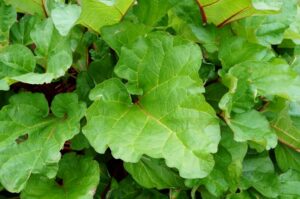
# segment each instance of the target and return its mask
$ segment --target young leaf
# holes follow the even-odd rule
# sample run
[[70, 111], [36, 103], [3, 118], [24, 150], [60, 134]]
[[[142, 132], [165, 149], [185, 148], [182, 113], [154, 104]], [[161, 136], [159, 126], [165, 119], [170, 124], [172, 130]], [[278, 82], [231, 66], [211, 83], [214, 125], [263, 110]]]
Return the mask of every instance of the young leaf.
[[[4, 84], [8, 85], [11, 83], [8, 81], [16, 79], [14, 78], [34, 71], [36, 65], [36, 61], [34, 56], [32, 52], [26, 47], [22, 45], [18, 44], [13, 44], [15, 45], [10, 45], [0, 50], [0, 79], [2, 79], [4, 86]], [[2, 90], [1, 87], [0, 90]]]
[[21, 93], [10, 98], [10, 104], [3, 107], [0, 113], [0, 181], [3, 186], [11, 192], [19, 192], [25, 187], [27, 182], [33, 174], [41, 174], [45, 176], [53, 178], [56, 174], [57, 170], [57, 164], [60, 158], [60, 151], [65, 141], [70, 139], [79, 132], [80, 120], [83, 116], [85, 111], [85, 105], [78, 101], [76, 94], [61, 94], [55, 97], [51, 106], [51, 115], [49, 112], [48, 104], [44, 96], [41, 94]]
[[[54, 27], [53, 23], [52, 23], [51, 19], [47, 19], [36, 25], [34, 29], [31, 33], [31, 37], [34, 42], [36, 46], [35, 52], [38, 59], [38, 63], [44, 66], [46, 70], [46, 74], [53, 78], [52, 79], [57, 78], [64, 75], [66, 70], [72, 65], [72, 58], [71, 43], [69, 38], [60, 36]], [[43, 82], [49, 83], [49, 80], [42, 80], [42, 82], [38, 82], [38, 79], [33, 80], [37, 83], [45, 83]], [[41, 74], [31, 74], [33, 76], [37, 76]], [[50, 80], [51, 81], [51, 77]]]
[[51, 11], [51, 17], [56, 28], [61, 35], [64, 36], [68, 35], [68, 34], [71, 29], [76, 23], [80, 16], [81, 12], [81, 7], [80, 7], [76, 5], [60, 5], [62, 6], [58, 6]]
[[41, 18], [37, 16], [31, 16], [27, 15], [23, 17], [22, 16], [21, 20], [13, 25], [10, 31], [10, 35], [11, 39], [14, 44], [19, 44], [28, 45], [33, 43], [30, 34], [35, 25], [41, 22]]
[[[126, 162], [137, 162], [143, 154], [156, 158], [165, 158], [167, 166], [177, 168], [181, 176], [187, 178], [198, 178], [205, 177], [212, 169], [214, 162], [211, 153], [216, 152], [218, 143], [220, 138], [218, 121], [213, 110], [205, 101], [201, 94], [202, 90], [198, 72], [202, 53], [198, 47], [184, 40], [161, 33], [154, 33], [145, 38], [138, 39], [134, 44], [122, 49], [121, 56], [115, 70], [116, 74], [129, 82], [126, 87], [119, 79], [108, 80], [98, 85], [90, 92], [90, 98], [95, 101], [87, 111], [87, 126], [84, 127], [83, 132], [97, 152], [102, 153], [109, 147], [114, 157], [120, 158]], [[129, 93], [136, 94], [143, 93], [133, 104]]]

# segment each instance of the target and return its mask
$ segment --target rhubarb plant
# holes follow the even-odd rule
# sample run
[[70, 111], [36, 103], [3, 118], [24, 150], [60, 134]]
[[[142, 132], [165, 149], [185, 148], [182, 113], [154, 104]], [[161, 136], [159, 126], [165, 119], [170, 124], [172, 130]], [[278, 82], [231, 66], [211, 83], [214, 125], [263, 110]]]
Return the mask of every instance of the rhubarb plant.
[[180, 199], [273, 199], [300, 198], [300, 14], [300, 2], [295, 0], [72, 0], [0, 0], [0, 199], [18, 198], [25, 199], [131, 199], [135, 198]]

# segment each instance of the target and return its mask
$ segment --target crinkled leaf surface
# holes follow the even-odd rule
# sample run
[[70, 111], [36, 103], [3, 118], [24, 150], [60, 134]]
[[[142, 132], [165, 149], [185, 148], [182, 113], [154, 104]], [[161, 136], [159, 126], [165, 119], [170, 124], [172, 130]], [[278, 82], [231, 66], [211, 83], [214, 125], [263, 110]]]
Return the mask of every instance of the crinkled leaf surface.
[[83, 0], [81, 1], [82, 7], [82, 12], [78, 22], [79, 23], [97, 32], [100, 32], [100, 30], [103, 26], [110, 25], [117, 23], [120, 21], [134, 1], [132, 0]]
[[139, 162], [135, 163], [126, 163], [124, 164], [125, 168], [137, 182], [146, 188], [155, 188], [159, 189], [174, 188], [179, 188], [184, 187], [183, 179], [179, 176], [177, 172], [171, 169], [166, 166], [163, 160], [155, 159], [146, 157], [142, 157]]
[[44, 96], [41, 94], [21, 93], [10, 98], [10, 104], [3, 107], [0, 113], [0, 180], [2, 185], [11, 192], [18, 192], [22, 190], [30, 178], [32, 174], [40, 174], [49, 177], [55, 177], [57, 170], [57, 164], [60, 158], [60, 151], [65, 141], [71, 139], [75, 134], [79, 133], [79, 120], [83, 117], [85, 110], [85, 104], [78, 102], [76, 94], [63, 94], [56, 96], [51, 105], [51, 115], [49, 112], [48, 104]]
[[[127, 86], [117, 79], [107, 80], [91, 91], [90, 98], [95, 101], [87, 111], [87, 125], [83, 130], [90, 143], [98, 152], [103, 153], [109, 146], [115, 158], [120, 158], [126, 162], [137, 162], [143, 154], [156, 158], [165, 158], [167, 166], [177, 168], [181, 176], [187, 178], [200, 178], [206, 176], [212, 169], [214, 162], [211, 153], [216, 152], [218, 143], [220, 138], [218, 121], [213, 110], [205, 101], [201, 94], [202, 88], [198, 73], [201, 57], [201, 53], [198, 47], [184, 40], [161, 33], [150, 34], [147, 38], [141, 38], [131, 45], [122, 49], [121, 56], [115, 71], [118, 76], [128, 80]], [[130, 93], [139, 95], [135, 104], [131, 100]]]
[[39, 175], [33, 175], [28, 182], [26, 187], [22, 193], [20, 198], [27, 199], [59, 199], [63, 198], [68, 199], [73, 199], [77, 198], [84, 199], [93, 199], [97, 186], [99, 182], [100, 175], [100, 171], [98, 163], [88, 157], [76, 155], [74, 153], [70, 153], [63, 156], [62, 160], [59, 163], [59, 167], [57, 177], [63, 181], [59, 184], [53, 179], [49, 179], [46, 177]]

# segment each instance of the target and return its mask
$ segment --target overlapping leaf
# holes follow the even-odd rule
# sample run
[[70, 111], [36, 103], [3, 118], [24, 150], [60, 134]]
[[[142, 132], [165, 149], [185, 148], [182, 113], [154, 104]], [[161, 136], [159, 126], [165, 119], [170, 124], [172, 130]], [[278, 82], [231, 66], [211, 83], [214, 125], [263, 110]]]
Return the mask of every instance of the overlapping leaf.
[[[109, 146], [114, 157], [120, 158], [126, 162], [137, 162], [143, 154], [156, 158], [164, 158], [168, 166], [177, 168], [182, 177], [191, 178], [205, 177], [212, 169], [214, 162], [211, 153], [216, 152], [218, 143], [220, 139], [218, 121], [215, 116], [213, 109], [207, 104], [201, 94], [202, 88], [198, 73], [201, 57], [201, 53], [198, 47], [184, 40], [161, 33], [150, 34], [147, 38], [140, 38], [134, 44], [122, 49], [121, 56], [115, 71], [118, 76], [129, 81], [126, 85], [117, 79], [108, 80], [99, 85], [91, 92], [90, 97], [94, 101], [87, 113], [87, 125], [84, 129], [84, 133], [96, 151], [103, 153]], [[130, 94], [138, 95], [134, 104], [131, 100]]]
[[29, 198], [34, 199], [59, 199], [63, 198], [68, 199], [82, 198], [87, 199], [93, 199], [99, 181], [100, 175], [98, 163], [88, 157], [80, 157], [72, 153], [64, 155], [62, 159], [59, 164], [59, 168], [57, 178], [61, 179], [60, 185], [53, 179], [49, 179], [46, 177], [39, 175], [35, 175], [31, 177], [25, 189], [20, 196], [25, 199]]
[[134, 1], [132, 0], [83, 0], [82, 2], [81, 0], [82, 8], [82, 12], [78, 22], [79, 23], [97, 32], [100, 32], [100, 28], [101, 28], [106, 25], [111, 25], [119, 22], [125, 14]]
[[181, 178], [180, 177], [176, 171], [172, 170], [166, 166], [163, 160], [151, 159], [152, 158], [142, 157], [140, 161], [137, 163], [125, 163], [125, 168], [137, 182], [146, 188], [155, 188], [159, 189], [174, 188], [179, 188], [184, 187], [183, 179]]
[[34, 173], [53, 178], [56, 174], [57, 170], [57, 164], [60, 158], [60, 151], [65, 141], [71, 139], [75, 134], [79, 133], [79, 120], [83, 117], [85, 110], [85, 104], [78, 102], [76, 94], [63, 94], [56, 96], [51, 105], [51, 113], [49, 113], [48, 103], [42, 94], [21, 93], [23, 94], [14, 95], [10, 100], [10, 104], [2, 108], [0, 115], [0, 180], [2, 185], [8, 190], [12, 192], [19, 192], [24, 188], [27, 182]]
[[202, 13], [203, 18], [203, 22], [206, 22], [206, 20], [213, 23], [218, 26], [222, 26], [235, 20], [241, 19], [242, 18], [251, 16], [255, 14], [259, 14], [270, 13], [274, 12], [279, 11], [283, 3], [282, 0], [266, 0], [268, 1], [249, 0], [197, 0], [200, 9]]

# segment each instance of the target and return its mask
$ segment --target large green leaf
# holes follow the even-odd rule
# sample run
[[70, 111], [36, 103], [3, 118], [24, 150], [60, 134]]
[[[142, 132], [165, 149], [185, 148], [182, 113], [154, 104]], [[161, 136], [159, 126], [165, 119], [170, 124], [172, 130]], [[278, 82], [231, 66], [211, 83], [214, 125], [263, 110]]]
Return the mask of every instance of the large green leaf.
[[179, 176], [177, 172], [169, 168], [165, 165], [164, 161], [156, 159], [152, 159], [147, 157], [142, 157], [138, 163], [125, 163], [125, 168], [137, 182], [146, 188], [155, 188], [159, 189], [174, 188], [179, 188], [184, 187], [183, 179]]
[[57, 164], [61, 155], [60, 150], [66, 141], [72, 138], [75, 134], [79, 133], [80, 121], [84, 114], [86, 106], [78, 101], [76, 94], [62, 94], [55, 97], [51, 106], [51, 113], [49, 113], [48, 104], [43, 94], [21, 93], [10, 98], [10, 104], [3, 107], [0, 113], [0, 180], [2, 185], [11, 192], [19, 192], [24, 188], [27, 182], [33, 174], [41, 174], [48, 177], [55, 177], [57, 170]]
[[58, 173], [56, 178], [61, 180], [60, 184], [56, 183], [55, 179], [50, 179], [46, 177], [39, 175], [33, 175], [28, 182], [26, 188], [22, 191], [21, 198], [24, 199], [73, 199], [77, 198], [84, 199], [93, 199], [100, 177], [100, 170], [97, 162], [96, 161], [84, 156], [78, 156], [73, 153], [71, 153], [63, 156], [63, 157], [59, 163], [59, 168]]
[[268, 149], [273, 148], [277, 145], [277, 137], [275, 133], [271, 129], [267, 119], [260, 113], [257, 111], [253, 110], [251, 111], [239, 114], [235, 114], [229, 119], [227, 119], [227, 123], [234, 133], [234, 139], [239, 142], [250, 141], [252, 141], [262, 146], [268, 150]]
[[211, 22], [218, 26], [222, 26], [235, 20], [250, 16], [256, 14], [271, 13], [280, 10], [282, 4], [282, 0], [269, 0], [267, 1], [249, 0], [197, 0], [200, 9], [202, 13], [203, 22]]
[[[177, 168], [181, 176], [187, 178], [200, 178], [206, 176], [212, 169], [214, 162], [211, 153], [215, 153], [220, 138], [218, 121], [212, 108], [206, 103], [204, 98], [201, 94], [203, 90], [198, 74], [201, 58], [201, 52], [199, 47], [187, 41], [161, 33], [154, 33], [145, 38], [141, 38], [127, 48], [123, 47], [120, 58], [115, 71], [118, 76], [129, 81], [125, 86], [119, 79], [108, 80], [98, 85], [90, 92], [90, 98], [95, 101], [90, 107], [87, 113], [87, 126], [82, 130], [97, 152], [102, 153], [109, 147], [114, 157], [120, 158], [126, 162], [137, 162], [143, 154], [156, 158], [165, 158], [167, 166]], [[137, 100], [133, 103], [129, 94], [138, 94]]]
[[119, 22], [123, 17], [131, 5], [133, 4], [134, 0], [83, 0], [81, 1], [82, 7], [82, 12], [78, 22], [79, 23], [97, 32], [100, 32], [100, 30], [103, 26], [115, 24]]

